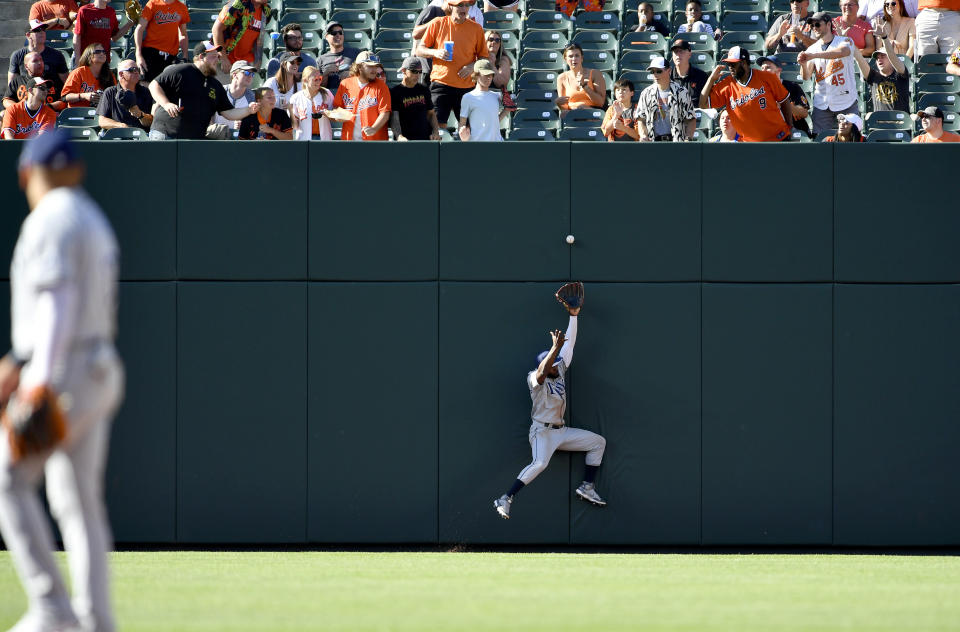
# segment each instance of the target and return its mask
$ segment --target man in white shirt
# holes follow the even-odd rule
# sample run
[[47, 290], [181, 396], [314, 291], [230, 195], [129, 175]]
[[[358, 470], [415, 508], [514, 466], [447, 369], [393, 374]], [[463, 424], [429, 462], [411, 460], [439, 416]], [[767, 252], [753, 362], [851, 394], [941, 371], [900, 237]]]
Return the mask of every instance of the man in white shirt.
[[811, 116], [813, 121], [813, 133], [816, 135], [825, 130], [836, 129], [837, 114], [859, 114], [856, 79], [854, 73], [855, 62], [853, 52], [855, 45], [848, 37], [834, 35], [832, 21], [829, 13], [820, 11], [810, 18], [813, 35], [818, 38], [810, 47], [799, 53], [797, 60], [801, 65], [804, 80], [814, 77], [815, 83]]
[[[250, 88], [256, 70], [253, 65], [248, 62], [241, 60], [232, 64], [231, 71], [231, 81], [226, 87], [227, 98], [232, 103], [234, 108], [244, 108], [255, 101], [253, 90]], [[235, 130], [239, 129], [240, 120], [229, 120], [223, 117], [220, 113], [216, 113], [213, 118], [212, 124], [225, 126], [228, 130]]]

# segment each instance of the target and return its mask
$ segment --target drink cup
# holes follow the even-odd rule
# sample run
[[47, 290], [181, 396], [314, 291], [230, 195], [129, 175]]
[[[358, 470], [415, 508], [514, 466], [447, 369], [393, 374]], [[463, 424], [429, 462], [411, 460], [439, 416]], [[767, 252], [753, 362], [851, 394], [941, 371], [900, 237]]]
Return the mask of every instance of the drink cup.
[[444, 41], [444, 47], [446, 54], [446, 58], [449, 62], [453, 57], [454, 45], [454, 41]]

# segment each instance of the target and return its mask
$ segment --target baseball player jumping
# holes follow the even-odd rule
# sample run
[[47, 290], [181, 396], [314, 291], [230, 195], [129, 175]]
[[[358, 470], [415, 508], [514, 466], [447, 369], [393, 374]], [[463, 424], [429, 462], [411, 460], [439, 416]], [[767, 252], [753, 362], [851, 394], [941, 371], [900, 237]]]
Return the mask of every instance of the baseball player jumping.
[[[115, 346], [118, 247], [113, 231], [97, 204], [80, 188], [85, 171], [66, 135], [55, 130], [25, 143], [18, 173], [32, 212], [23, 222], [10, 271], [13, 350], [0, 361], [0, 405], [3, 409], [0, 436], [0, 529], [28, 598], [28, 612], [13, 629], [17, 632], [75, 630], [112, 632], [115, 628], [110, 601], [107, 556], [112, 540], [102, 494], [111, 419], [122, 398], [124, 374]], [[72, 601], [52, 553], [54, 541], [36, 490], [44, 474], [50, 508], [60, 527], [72, 577]]]
[[494, 501], [494, 507], [503, 519], [509, 519], [512, 502], [519, 491], [545, 470], [555, 450], [586, 452], [586, 464], [584, 480], [575, 493], [582, 499], [598, 506], [606, 505], [595, 489], [594, 482], [605, 450], [606, 440], [601, 436], [587, 430], [572, 428], [565, 425], [564, 416], [567, 402], [565, 376], [571, 363], [577, 332], [577, 317], [583, 305], [584, 292], [582, 282], [565, 284], [555, 295], [568, 311], [570, 316], [566, 334], [558, 330], [551, 331], [552, 347], [537, 356], [538, 367], [526, 376], [532, 402], [532, 422], [528, 437], [532, 451], [532, 462], [522, 470], [509, 491]]

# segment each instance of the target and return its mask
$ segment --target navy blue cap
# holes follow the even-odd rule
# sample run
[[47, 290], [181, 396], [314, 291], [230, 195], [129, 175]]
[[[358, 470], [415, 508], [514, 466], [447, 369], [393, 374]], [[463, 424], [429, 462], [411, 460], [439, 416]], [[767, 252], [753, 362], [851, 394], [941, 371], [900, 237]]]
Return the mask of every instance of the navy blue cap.
[[[538, 354], [536, 361], [536, 366], [540, 367], [539, 366], [548, 355], [551, 351], [547, 350]], [[559, 352], [554, 362], [554, 366], [560, 363], [562, 359]]]
[[42, 133], [26, 142], [19, 158], [19, 167], [23, 168], [37, 165], [55, 169], [63, 168], [78, 161], [79, 158], [73, 144], [65, 133], [60, 130], [55, 130], [46, 133]]

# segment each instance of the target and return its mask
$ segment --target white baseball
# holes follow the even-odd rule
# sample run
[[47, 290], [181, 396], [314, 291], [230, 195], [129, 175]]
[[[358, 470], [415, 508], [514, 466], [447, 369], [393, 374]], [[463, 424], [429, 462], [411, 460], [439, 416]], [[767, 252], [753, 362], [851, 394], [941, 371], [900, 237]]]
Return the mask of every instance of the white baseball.
[[575, 242], [575, 238], [573, 234], [568, 234], [565, 239], [567, 244], [572, 244]]

